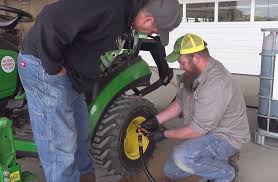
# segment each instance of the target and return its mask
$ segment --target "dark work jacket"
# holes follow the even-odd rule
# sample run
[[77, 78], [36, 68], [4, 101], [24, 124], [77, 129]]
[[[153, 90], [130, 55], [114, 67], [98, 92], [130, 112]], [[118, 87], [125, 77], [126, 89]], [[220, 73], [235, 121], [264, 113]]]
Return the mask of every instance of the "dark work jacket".
[[91, 88], [88, 83], [82, 84], [83, 80], [87, 80], [91, 81], [97, 80], [100, 74], [100, 55], [108, 51], [117, 49], [116, 39], [125, 32], [130, 30], [131, 23], [137, 13], [145, 4], [149, 0], [60, 0], [58, 2], [45, 6], [36, 19], [35, 23], [22, 43], [22, 52], [25, 54], [30, 54], [40, 59], [44, 70], [50, 75], [57, 74], [64, 65], [68, 75], [73, 83], [73, 87], [79, 92], [83, 92]]

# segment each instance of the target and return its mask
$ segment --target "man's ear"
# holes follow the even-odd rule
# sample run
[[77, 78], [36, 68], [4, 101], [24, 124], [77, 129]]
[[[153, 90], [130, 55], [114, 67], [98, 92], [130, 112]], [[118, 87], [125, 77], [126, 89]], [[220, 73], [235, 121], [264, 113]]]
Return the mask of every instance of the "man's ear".
[[197, 53], [195, 53], [193, 57], [193, 61], [197, 66], [200, 62], [200, 55]]
[[146, 23], [145, 21], [146, 24], [147, 22], [150, 23], [154, 23], [154, 17], [150, 16], [146, 16], [145, 19]]

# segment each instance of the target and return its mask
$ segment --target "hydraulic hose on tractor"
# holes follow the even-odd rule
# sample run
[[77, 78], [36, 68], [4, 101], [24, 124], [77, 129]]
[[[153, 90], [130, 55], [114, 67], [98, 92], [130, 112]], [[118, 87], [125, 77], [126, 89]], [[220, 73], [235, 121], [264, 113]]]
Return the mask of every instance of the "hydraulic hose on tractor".
[[142, 140], [143, 134], [142, 129], [138, 127], [137, 133], [138, 135], [139, 151], [140, 155], [140, 159], [145, 173], [150, 181], [151, 182], [156, 182], [156, 181], [152, 176], [149, 171], [144, 160], [143, 151], [143, 144]]

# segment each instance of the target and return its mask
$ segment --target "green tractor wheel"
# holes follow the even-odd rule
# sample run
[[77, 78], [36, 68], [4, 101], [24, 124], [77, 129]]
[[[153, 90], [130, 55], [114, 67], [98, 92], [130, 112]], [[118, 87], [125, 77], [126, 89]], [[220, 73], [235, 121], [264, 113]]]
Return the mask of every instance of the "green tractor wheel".
[[[92, 155], [96, 163], [96, 168], [104, 172], [104, 174], [124, 176], [129, 176], [133, 174], [141, 167], [137, 134], [136, 131], [137, 129], [136, 124], [142, 123], [147, 118], [155, 115], [157, 111], [152, 103], [143, 98], [135, 96], [122, 96], [114, 101], [107, 110], [96, 129], [95, 135], [92, 139]], [[149, 141], [147, 137], [143, 136], [144, 155], [144, 159], [148, 160], [153, 152], [154, 148], [154, 144]]]

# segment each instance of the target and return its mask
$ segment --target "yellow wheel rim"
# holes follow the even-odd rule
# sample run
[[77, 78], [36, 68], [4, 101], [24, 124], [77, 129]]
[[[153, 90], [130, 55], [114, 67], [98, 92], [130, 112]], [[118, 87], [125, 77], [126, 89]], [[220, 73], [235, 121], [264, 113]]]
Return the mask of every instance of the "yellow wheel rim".
[[[139, 159], [140, 156], [139, 151], [138, 137], [137, 132], [136, 133], [137, 128], [136, 124], [140, 124], [145, 121], [145, 118], [143, 117], [135, 117], [129, 125], [126, 131], [126, 136], [124, 140], [124, 150], [127, 157], [132, 160], [136, 160]], [[147, 137], [143, 135], [143, 152], [145, 152], [148, 147], [149, 143], [149, 141]]]

